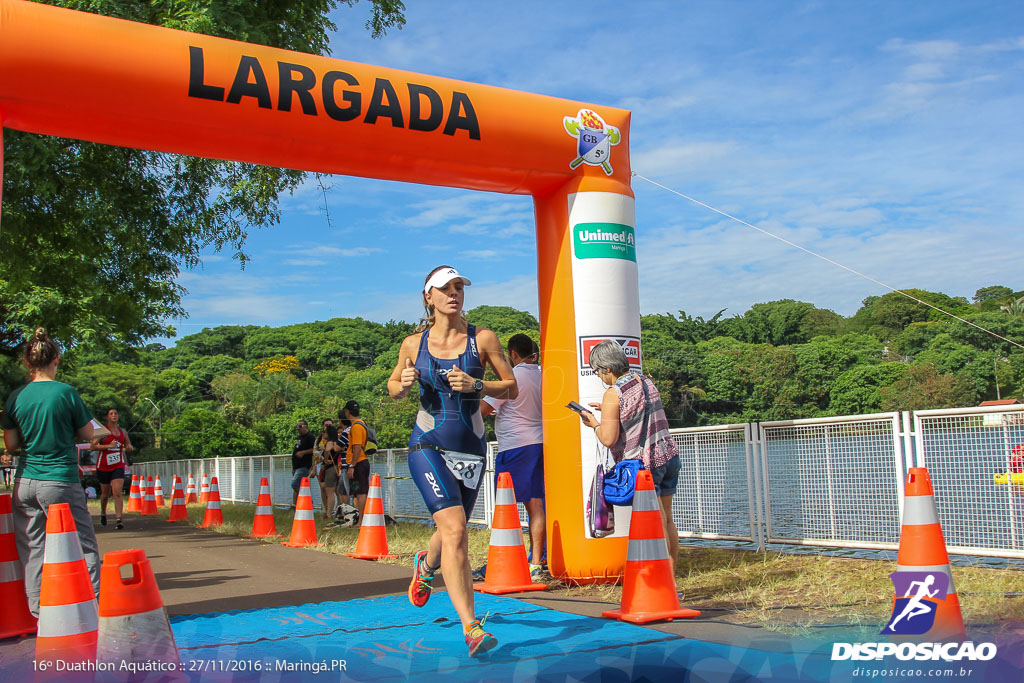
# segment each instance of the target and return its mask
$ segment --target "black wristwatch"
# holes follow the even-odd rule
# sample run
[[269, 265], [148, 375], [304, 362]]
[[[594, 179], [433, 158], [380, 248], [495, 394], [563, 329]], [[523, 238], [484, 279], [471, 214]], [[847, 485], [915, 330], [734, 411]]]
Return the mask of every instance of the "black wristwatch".
[[484, 385], [482, 380], [476, 379], [473, 384], [473, 391], [477, 393], [482, 392]]

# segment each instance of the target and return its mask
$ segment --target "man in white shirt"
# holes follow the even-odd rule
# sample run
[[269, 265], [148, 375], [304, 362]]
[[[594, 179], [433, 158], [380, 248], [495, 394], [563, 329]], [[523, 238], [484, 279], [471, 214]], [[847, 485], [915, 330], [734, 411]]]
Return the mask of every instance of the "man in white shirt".
[[495, 429], [498, 442], [496, 473], [509, 472], [512, 476], [516, 500], [524, 505], [528, 513], [531, 550], [531, 570], [538, 570], [546, 559], [542, 420], [541, 413], [541, 371], [538, 362], [538, 345], [525, 334], [516, 334], [510, 338], [507, 347], [508, 355], [519, 390], [517, 398], [510, 400], [485, 397], [481, 405], [481, 415], [495, 414]]

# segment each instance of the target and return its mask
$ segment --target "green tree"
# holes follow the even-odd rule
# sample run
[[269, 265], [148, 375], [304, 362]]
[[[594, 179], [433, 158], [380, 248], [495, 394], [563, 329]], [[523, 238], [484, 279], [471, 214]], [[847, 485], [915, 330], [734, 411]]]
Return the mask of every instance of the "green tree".
[[882, 398], [881, 389], [895, 383], [907, 372], [908, 366], [901, 363], [889, 362], [876, 365], [860, 365], [852, 367], [837, 378], [830, 389], [829, 411], [834, 415], [847, 415], [868, 414], [882, 411]]
[[484, 305], [475, 307], [466, 313], [467, 320], [476, 326], [492, 330], [498, 336], [504, 338], [508, 335], [525, 330], [539, 330], [539, 324], [535, 317], [530, 313], [506, 306], [490, 306]]
[[907, 411], [969, 406], [973, 405], [974, 393], [973, 388], [949, 374], [943, 373], [929, 363], [910, 365], [901, 378], [889, 385], [879, 388], [880, 406], [883, 411]]
[[977, 289], [971, 300], [976, 303], [983, 303], [989, 301], [1002, 301], [1011, 297], [1014, 293], [1011, 288], [1003, 286], [989, 286]]
[[[305, 175], [298, 171], [144, 151], [7, 130], [4, 136], [3, 229], [0, 233], [0, 352], [11, 356], [27, 332], [43, 320], [51, 335], [66, 345], [122, 341], [133, 345], [153, 336], [174, 334], [167, 320], [187, 315], [180, 301], [184, 290], [174, 282], [180, 269], [198, 266], [203, 248], [228, 249], [244, 267], [247, 258], [242, 248], [249, 230], [279, 222], [278, 194], [292, 190]], [[171, 2], [108, 0], [64, 0], [53, 4], [133, 20], [316, 54], [328, 54], [335, 0], [300, 0], [284, 3], [273, 0], [175, 0]], [[400, 0], [375, 0], [368, 26], [375, 36], [404, 24], [404, 6]]]
[[261, 454], [265, 447], [265, 442], [256, 431], [231, 423], [218, 412], [200, 407], [189, 407], [178, 418], [170, 421], [163, 426], [163, 436], [166, 442], [166, 447], [174, 449], [182, 458], [204, 458], [249, 456]]

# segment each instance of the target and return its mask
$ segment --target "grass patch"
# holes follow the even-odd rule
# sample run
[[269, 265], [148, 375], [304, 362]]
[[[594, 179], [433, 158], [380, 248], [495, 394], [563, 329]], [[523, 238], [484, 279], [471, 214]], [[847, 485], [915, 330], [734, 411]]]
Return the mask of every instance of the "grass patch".
[[[894, 561], [867, 560], [819, 555], [771, 553], [681, 545], [676, 570], [676, 583], [683, 606], [697, 609], [725, 611], [715, 616], [733, 623], [751, 625], [801, 636], [814, 626], [843, 624], [862, 629], [865, 634], [877, 634], [889, 617], [892, 601], [892, 585], [888, 576], [897, 567]], [[1019, 570], [953, 566], [953, 574], [965, 620], [971, 627], [990, 626], [993, 631], [1018, 630], [1024, 622], [1024, 596], [1020, 595], [1024, 577]], [[381, 562], [411, 567], [415, 553], [426, 546], [434, 527], [428, 523], [402, 522], [387, 528], [389, 551], [399, 557]], [[355, 550], [359, 529], [327, 529], [318, 509], [315, 522], [320, 545], [314, 549], [333, 554], [344, 554]], [[554, 579], [548, 581], [552, 594], [618, 604], [621, 600], [621, 585], [567, 586]], [[213, 530], [229, 535], [246, 536], [252, 530], [253, 506], [222, 503], [224, 525]], [[469, 552], [471, 565], [476, 568], [486, 562], [490, 535], [489, 529], [469, 529]], [[286, 540], [291, 530], [293, 511], [274, 508], [276, 529]], [[188, 505], [188, 523], [194, 526], [202, 522], [205, 506]], [[170, 508], [159, 508], [160, 515], [166, 520]], [[98, 515], [98, 502], [89, 502]]]

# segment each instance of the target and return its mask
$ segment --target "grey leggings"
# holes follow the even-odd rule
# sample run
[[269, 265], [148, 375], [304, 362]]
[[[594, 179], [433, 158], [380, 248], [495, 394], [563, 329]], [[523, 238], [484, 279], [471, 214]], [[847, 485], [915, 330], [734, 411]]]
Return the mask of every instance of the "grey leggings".
[[15, 479], [13, 495], [13, 519], [18, 553], [25, 570], [25, 588], [31, 614], [38, 616], [48, 507], [56, 503], [68, 503], [72, 514], [87, 567], [97, 596], [99, 592], [100, 578], [100, 559], [98, 545], [85, 494], [79, 482], [47, 481], [23, 478]]

